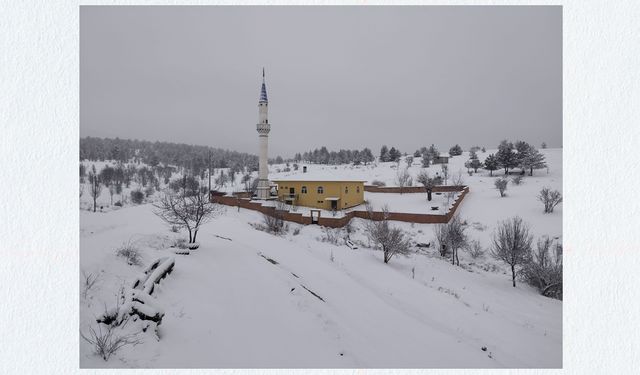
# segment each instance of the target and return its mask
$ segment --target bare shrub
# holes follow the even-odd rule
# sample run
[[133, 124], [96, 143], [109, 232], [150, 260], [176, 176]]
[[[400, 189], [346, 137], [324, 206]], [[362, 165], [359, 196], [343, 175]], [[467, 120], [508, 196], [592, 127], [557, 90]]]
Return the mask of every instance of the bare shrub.
[[562, 285], [563, 281], [562, 272], [562, 247], [559, 243], [554, 246], [553, 240], [546, 235], [538, 239], [536, 250], [532, 251], [530, 257], [524, 266], [521, 273], [523, 281], [537, 288], [542, 295], [562, 299]]
[[82, 293], [83, 299], [86, 299], [90, 290], [94, 287], [99, 278], [99, 274], [87, 273], [87, 272], [83, 270], [82, 273], [81, 286], [82, 284]]
[[94, 352], [102, 357], [104, 361], [107, 361], [111, 355], [112, 355], [121, 348], [128, 345], [136, 345], [142, 342], [138, 338], [138, 334], [127, 334], [121, 335], [115, 333], [117, 326], [98, 324], [98, 330], [96, 331], [93, 327], [89, 326], [89, 331], [87, 335], [83, 334], [81, 330], [80, 333], [81, 337], [93, 347]]
[[537, 198], [544, 204], [544, 213], [552, 213], [555, 206], [562, 202], [562, 197], [561, 193], [557, 190], [551, 191], [549, 187], [544, 187], [540, 192]]
[[141, 265], [141, 257], [138, 248], [131, 243], [127, 242], [120, 246], [116, 251], [116, 256], [124, 257], [129, 265]]
[[454, 175], [452, 175], [451, 180], [452, 185], [455, 186], [464, 186], [464, 180], [463, 176], [462, 171], [459, 171], [458, 174]]
[[153, 195], [155, 191], [154, 187], [151, 185], [149, 185], [145, 190], [144, 192], [146, 197], [149, 197]]
[[388, 210], [387, 206], [382, 208], [382, 220], [376, 221], [373, 220], [373, 210], [370, 204], [366, 206], [369, 219], [365, 225], [365, 232], [369, 240], [373, 242], [382, 249], [384, 256], [384, 263], [388, 263], [393, 256], [397, 254], [406, 255], [410, 254], [410, 240], [402, 229], [390, 226], [388, 219]]
[[293, 230], [293, 235], [296, 236], [294, 235], [299, 235], [301, 229], [300, 228], [296, 228]]
[[323, 242], [327, 242], [336, 245], [339, 243], [341, 230], [338, 228], [323, 227], [321, 241]]
[[410, 180], [412, 180], [411, 176], [408, 171], [408, 168], [399, 169], [401, 168], [399, 168], [396, 173], [395, 180], [396, 185], [400, 188], [400, 194], [402, 194], [404, 189], [406, 186], [410, 186], [409, 182], [413, 182]]
[[187, 244], [187, 240], [184, 238], [177, 238], [173, 243], [171, 247], [182, 249], [186, 249], [188, 248]]
[[263, 213], [263, 220], [265, 228], [265, 231], [275, 234], [282, 234], [286, 232], [286, 227], [284, 224], [284, 213], [287, 209], [287, 205], [282, 202], [278, 201], [275, 206], [275, 210], [272, 215]]
[[497, 190], [498, 189], [500, 193], [501, 198], [502, 197], [506, 196], [507, 185], [509, 180], [506, 178], [497, 178], [494, 183]]
[[521, 218], [516, 216], [502, 222], [496, 230], [493, 236], [493, 245], [491, 249], [491, 254], [494, 258], [503, 261], [511, 267], [513, 288], [516, 286], [516, 276], [519, 269], [527, 263], [530, 257], [531, 249], [532, 237], [529, 233], [529, 227]]
[[144, 194], [142, 191], [138, 190], [135, 190], [130, 193], [132, 203], [136, 204], [140, 204], [143, 202], [144, 198]]
[[465, 249], [473, 259], [476, 259], [484, 257], [485, 252], [480, 243], [478, 240], [473, 240], [468, 243]]
[[522, 175], [519, 175], [512, 177], [511, 182], [516, 185], [519, 185], [524, 182], [523, 181], [524, 179]]

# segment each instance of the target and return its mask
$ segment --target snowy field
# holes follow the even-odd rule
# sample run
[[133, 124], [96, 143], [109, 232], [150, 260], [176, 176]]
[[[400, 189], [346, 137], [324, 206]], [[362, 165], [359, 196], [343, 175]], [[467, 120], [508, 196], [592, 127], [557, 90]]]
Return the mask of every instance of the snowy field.
[[[394, 257], [389, 264], [382, 263], [382, 253], [371, 249], [363, 233], [361, 220], [353, 219], [350, 237], [360, 249], [321, 241], [328, 235], [321, 227], [290, 224], [289, 233], [278, 237], [255, 229], [249, 224], [262, 222], [261, 213], [227, 206], [224, 214], [203, 227], [197, 237], [202, 247], [185, 256], [175, 255], [171, 244], [186, 233], [174, 233], [154, 214], [152, 204], [128, 205], [111, 211], [109, 194], [104, 192], [99, 198], [106, 212], [88, 212], [88, 193], [81, 196], [80, 229], [80, 270], [98, 276], [95, 286], [85, 293], [80, 285], [80, 331], [85, 332], [106, 309], [115, 306], [120, 287], [128, 286], [151, 261], [163, 256], [175, 256], [175, 269], [153, 293], [154, 302], [166, 312], [159, 330], [159, 342], [150, 331], [140, 334], [141, 344], [123, 347], [105, 363], [84, 340], [80, 341], [80, 367], [256, 368], [265, 367], [290, 368], [421, 368], [426, 367], [485, 368], [562, 367], [562, 302], [540, 296], [536, 290], [522, 283], [511, 288], [509, 271], [487, 254], [478, 260], [461, 251], [460, 266], [453, 266], [432, 248], [419, 249], [409, 257]], [[469, 224], [467, 234], [487, 248], [498, 221], [519, 214], [530, 226], [536, 240], [539, 235], [562, 237], [562, 205], [545, 215], [536, 195], [544, 185], [562, 191], [562, 149], [543, 150], [550, 169], [534, 171], [534, 177], [525, 176], [522, 185], [509, 184], [506, 197], [500, 197], [487, 170], [468, 177], [462, 156], [452, 158], [449, 168], [450, 176], [460, 171], [470, 190], [457, 211]], [[393, 187], [396, 163], [380, 163], [374, 166], [341, 166], [337, 167], [367, 181], [380, 180]], [[408, 231], [414, 242], [433, 242], [433, 225], [392, 222]], [[114, 253], [123, 243], [131, 243], [141, 251], [142, 265], [129, 265]], [[286, 174], [274, 171], [285, 166], [271, 166], [273, 179]], [[417, 160], [409, 171], [415, 176], [420, 169]], [[403, 194], [425, 202], [427, 198], [420, 194]], [[140, 327], [136, 321], [127, 328], [134, 331]], [[431, 166], [430, 173], [441, 170], [439, 166]], [[338, 238], [348, 235], [344, 229], [337, 234]], [[335, 168], [310, 164], [309, 168]], [[240, 183], [225, 190], [239, 190]], [[482, 160], [490, 152], [477, 154]]]

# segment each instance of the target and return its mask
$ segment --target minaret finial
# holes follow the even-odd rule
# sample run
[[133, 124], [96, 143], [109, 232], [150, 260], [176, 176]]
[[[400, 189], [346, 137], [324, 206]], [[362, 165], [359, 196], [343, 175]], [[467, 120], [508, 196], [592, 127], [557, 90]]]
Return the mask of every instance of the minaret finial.
[[265, 79], [265, 70], [263, 66], [263, 83]]

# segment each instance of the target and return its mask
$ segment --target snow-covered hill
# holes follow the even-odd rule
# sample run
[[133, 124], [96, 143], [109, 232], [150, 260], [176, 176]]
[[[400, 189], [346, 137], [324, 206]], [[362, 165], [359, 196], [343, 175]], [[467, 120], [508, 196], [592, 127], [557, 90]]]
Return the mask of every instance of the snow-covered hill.
[[[288, 234], [279, 237], [256, 230], [249, 224], [263, 221], [258, 212], [227, 207], [225, 214], [205, 225], [197, 237], [202, 247], [186, 256], [174, 255], [170, 245], [185, 233], [174, 233], [154, 215], [150, 203], [102, 213], [80, 211], [80, 268], [84, 273], [98, 275], [98, 281], [84, 298], [81, 284], [80, 328], [84, 333], [106, 309], [115, 306], [119, 290], [140, 274], [145, 265], [161, 256], [176, 256], [176, 267], [152, 295], [166, 313], [159, 331], [159, 341], [149, 332], [142, 334], [143, 344], [121, 348], [107, 363], [93, 353], [90, 345], [80, 340], [80, 367], [234, 367], [247, 368], [262, 367], [415, 368], [426, 367], [562, 367], [562, 302], [538, 295], [537, 291], [521, 282], [515, 289], [505, 268], [487, 255], [476, 260], [461, 252], [461, 266], [453, 266], [432, 248], [420, 250], [408, 257], [394, 257], [389, 264], [383, 264], [381, 252], [370, 249], [363, 233], [361, 220], [353, 220], [350, 238], [360, 246], [358, 250], [321, 241], [326, 234], [321, 227], [291, 224]], [[517, 214], [530, 224], [533, 235], [562, 236], [561, 204], [552, 214], [542, 214], [542, 205], [534, 198], [542, 186], [562, 190], [561, 150], [541, 150], [547, 157], [550, 171], [538, 170], [521, 185], [510, 185], [504, 199], [493, 189], [493, 179], [484, 170], [469, 177], [463, 165], [466, 157], [454, 157], [450, 164], [450, 175], [460, 169], [471, 190], [460, 207], [460, 216], [470, 224], [467, 233], [487, 247], [496, 222]], [[372, 168], [343, 166], [339, 168], [393, 185], [394, 163], [381, 163]], [[433, 241], [433, 225], [393, 222], [409, 232], [414, 242]], [[143, 266], [131, 266], [115, 254], [117, 248], [128, 241], [141, 251]], [[419, 169], [418, 161], [410, 170], [414, 176]]]

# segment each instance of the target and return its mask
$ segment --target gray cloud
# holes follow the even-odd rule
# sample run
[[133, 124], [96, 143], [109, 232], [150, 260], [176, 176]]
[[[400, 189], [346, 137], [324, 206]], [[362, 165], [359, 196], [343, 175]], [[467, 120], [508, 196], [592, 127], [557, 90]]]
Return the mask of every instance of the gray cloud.
[[257, 153], [257, 108], [262, 66], [266, 67], [272, 129], [270, 137], [270, 155], [287, 155], [324, 145], [330, 148], [378, 148], [384, 143], [408, 152], [432, 143], [445, 148], [457, 142], [466, 147], [476, 144], [494, 147], [502, 138], [527, 140], [538, 146], [544, 140], [553, 148], [562, 145], [562, 7], [172, 7], [104, 7], [82, 6], [80, 12], [80, 136], [100, 136], [172, 141], [207, 145]]

